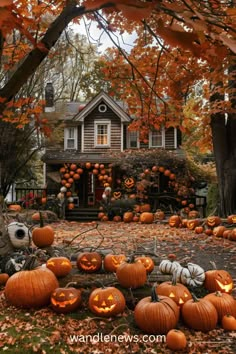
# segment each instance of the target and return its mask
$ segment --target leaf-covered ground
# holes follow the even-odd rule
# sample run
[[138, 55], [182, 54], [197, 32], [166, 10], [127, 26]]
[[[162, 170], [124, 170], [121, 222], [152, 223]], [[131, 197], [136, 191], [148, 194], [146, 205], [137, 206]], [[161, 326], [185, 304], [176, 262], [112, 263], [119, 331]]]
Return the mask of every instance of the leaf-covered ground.
[[[95, 353], [171, 353], [165, 343], [165, 337], [153, 336], [148, 337], [137, 328], [134, 322], [132, 308], [128, 306], [123, 314], [115, 318], [103, 319], [92, 314], [87, 307], [87, 293], [86, 288], [83, 295], [83, 304], [76, 312], [67, 315], [55, 314], [50, 307], [34, 310], [22, 310], [7, 305], [4, 296], [4, 291], [2, 288], [0, 299], [0, 321], [1, 325], [0, 342], [0, 351], [7, 353]], [[143, 225], [139, 223], [129, 223], [131, 224], [109, 222], [96, 224], [92, 223], [80, 223], [63, 221], [52, 224], [56, 231], [55, 244], [64, 247], [67, 252], [71, 254], [73, 259], [79, 251], [83, 249], [97, 248], [103, 253], [112, 252], [128, 254], [133, 251], [145, 254], [156, 254], [155, 261], [157, 265], [171, 253], [175, 254], [179, 262], [183, 265], [190, 261], [199, 264], [206, 270], [211, 268], [209, 261], [215, 261], [219, 269], [227, 269], [233, 277], [236, 285], [236, 242], [204, 235], [197, 235], [193, 232], [185, 229], [173, 229], [165, 224], [159, 224]], [[188, 341], [187, 348], [181, 353], [203, 353], [207, 354], [214, 353], [236, 353], [236, 348], [235, 342], [236, 332], [225, 332], [220, 326], [208, 333], [197, 332], [189, 329], [180, 321], [177, 327], [185, 332]], [[149, 279], [149, 283], [158, 281], [156, 269], [155, 268]], [[82, 275], [85, 282], [89, 283], [91, 276]], [[73, 269], [74, 275], [78, 274], [77, 269]], [[236, 296], [235, 289], [232, 295]], [[103, 277], [102, 272], [98, 276]], [[79, 286], [83, 287], [83, 281]], [[65, 283], [65, 279], [60, 281]]]

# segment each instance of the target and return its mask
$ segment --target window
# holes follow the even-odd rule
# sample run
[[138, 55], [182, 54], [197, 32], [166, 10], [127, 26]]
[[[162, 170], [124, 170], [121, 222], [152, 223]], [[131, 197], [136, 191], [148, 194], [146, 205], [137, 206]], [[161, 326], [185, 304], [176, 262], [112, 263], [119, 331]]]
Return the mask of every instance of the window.
[[138, 131], [128, 131], [128, 147], [131, 148], [138, 148], [139, 146], [139, 139], [138, 141], [139, 136]]
[[110, 145], [110, 121], [95, 121], [95, 147], [109, 147]]
[[67, 127], [69, 128], [65, 128], [65, 149], [77, 149], [77, 128], [75, 127]]
[[150, 133], [149, 139], [149, 143], [150, 147], [163, 147], [164, 145], [163, 133], [163, 129], [158, 130], [152, 131]]

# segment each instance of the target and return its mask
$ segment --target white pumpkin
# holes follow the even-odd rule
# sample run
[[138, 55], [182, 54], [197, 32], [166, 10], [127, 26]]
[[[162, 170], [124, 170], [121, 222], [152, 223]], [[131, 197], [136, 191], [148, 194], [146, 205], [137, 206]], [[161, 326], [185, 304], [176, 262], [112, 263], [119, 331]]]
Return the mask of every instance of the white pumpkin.
[[188, 281], [188, 280], [190, 277], [190, 273], [188, 269], [184, 267], [181, 266], [176, 269], [176, 281], [181, 283], [185, 285], [187, 285]]
[[160, 272], [164, 274], [173, 274], [173, 273], [177, 268], [181, 267], [180, 263], [176, 261], [173, 261], [173, 262], [169, 260], [164, 260], [160, 262], [159, 268]]
[[188, 279], [187, 281], [188, 281], [187, 285], [195, 287], [200, 286], [204, 283], [205, 277], [205, 272], [203, 268], [196, 264], [192, 263], [188, 263], [187, 266], [188, 269], [190, 273], [191, 278]]
[[16, 222], [11, 222], [7, 227], [8, 232], [10, 240], [14, 248], [18, 249], [21, 248], [25, 247], [29, 247], [29, 246], [31, 242], [31, 237], [32, 235], [30, 230], [27, 226], [22, 223]]

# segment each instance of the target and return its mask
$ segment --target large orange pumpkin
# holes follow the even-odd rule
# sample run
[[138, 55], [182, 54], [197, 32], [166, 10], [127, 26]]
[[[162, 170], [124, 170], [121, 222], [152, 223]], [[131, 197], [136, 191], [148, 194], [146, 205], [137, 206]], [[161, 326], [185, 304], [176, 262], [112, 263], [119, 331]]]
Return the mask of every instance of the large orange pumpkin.
[[37, 247], [46, 247], [51, 245], [54, 241], [54, 231], [51, 226], [48, 225], [44, 226], [43, 219], [41, 211], [39, 214], [40, 218], [40, 227], [37, 227], [33, 229], [32, 234], [32, 240]]
[[142, 212], [140, 216], [140, 219], [141, 223], [148, 224], [149, 224], [153, 223], [154, 219], [154, 214], [150, 212]]

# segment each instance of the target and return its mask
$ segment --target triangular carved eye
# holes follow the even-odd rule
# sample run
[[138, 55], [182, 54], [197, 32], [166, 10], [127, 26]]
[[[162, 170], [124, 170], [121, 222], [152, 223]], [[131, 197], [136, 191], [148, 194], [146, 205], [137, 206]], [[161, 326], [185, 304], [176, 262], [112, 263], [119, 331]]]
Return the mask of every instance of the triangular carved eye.
[[92, 258], [91, 261], [92, 262], [97, 263], [97, 259], [96, 258]]
[[114, 300], [113, 295], [109, 295], [108, 298], [108, 300]]
[[175, 295], [172, 291], [169, 295], [169, 297], [175, 297]]
[[184, 293], [184, 297], [188, 297], [188, 294], [186, 293]]
[[59, 297], [64, 297], [65, 295], [65, 293], [61, 293], [60, 292]]
[[97, 295], [92, 299], [95, 301], [99, 301], [99, 296]]
[[82, 256], [81, 261], [87, 261], [89, 260], [85, 257], [83, 257]]
[[181, 297], [179, 300], [179, 304], [183, 304], [184, 302]]

